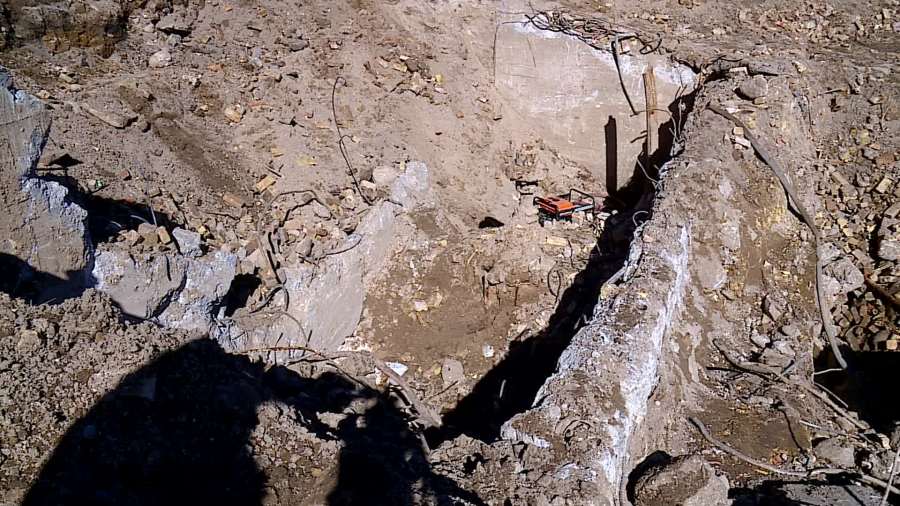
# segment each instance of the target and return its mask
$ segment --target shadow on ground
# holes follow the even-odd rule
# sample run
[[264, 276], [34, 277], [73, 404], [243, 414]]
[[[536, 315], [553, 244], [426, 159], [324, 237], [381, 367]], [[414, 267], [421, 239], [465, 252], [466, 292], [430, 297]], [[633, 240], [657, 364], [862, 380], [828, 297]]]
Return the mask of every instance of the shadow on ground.
[[[406, 418], [389, 397], [332, 372], [311, 380], [283, 367], [266, 368], [243, 357], [227, 354], [212, 340], [197, 340], [168, 353], [124, 378], [63, 436], [22, 503], [26, 506], [91, 504], [96, 505], [263, 505], [268, 478], [254, 460], [250, 438], [258, 422], [257, 410], [263, 403], [274, 402], [295, 410], [307, 429], [320, 438], [342, 441], [336, 484], [326, 499], [329, 505], [360, 504], [417, 504], [423, 499], [438, 504], [459, 503], [459, 498], [478, 504], [478, 497], [461, 489], [452, 481], [432, 474], [417, 437], [409, 429]], [[334, 430], [320, 422], [318, 414], [327, 412], [347, 415]], [[356, 413], [350, 403], [363, 398], [365, 408]]]
[[881, 495], [873, 489], [853, 483], [845, 477], [839, 476], [834, 476], [829, 480], [825, 481], [807, 480], [796, 481], [766, 480], [754, 488], [736, 488], [731, 490], [729, 494], [730, 498], [734, 499], [733, 506], [817, 506], [821, 505], [838, 506], [865, 506], [881, 504]]

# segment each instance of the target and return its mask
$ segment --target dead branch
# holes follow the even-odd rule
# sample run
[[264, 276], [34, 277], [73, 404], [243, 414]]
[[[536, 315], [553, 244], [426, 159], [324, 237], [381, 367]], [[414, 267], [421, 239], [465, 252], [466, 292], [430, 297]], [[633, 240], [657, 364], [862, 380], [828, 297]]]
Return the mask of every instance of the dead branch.
[[316, 356], [333, 366], [344, 375], [365, 386], [372, 388], [368, 383], [350, 374], [333, 361], [337, 359], [360, 356], [372, 361], [377, 369], [384, 374], [400, 389], [409, 405], [417, 412], [421, 421], [428, 427], [438, 427], [442, 426], [442, 420], [435, 410], [421, 400], [414, 390], [395, 372], [383, 361], [369, 352], [363, 351], [343, 351], [326, 354], [307, 346], [280, 346], [276, 347], [262, 347], [240, 351], [244, 354], [277, 351], [303, 351]]
[[894, 480], [896, 475], [897, 469], [897, 461], [900, 456], [900, 445], [899, 443], [896, 451], [890, 468], [889, 477], [885, 491], [881, 501], [880, 506], [886, 506], [892, 486]]
[[883, 299], [900, 309], [900, 296], [891, 293], [886, 289], [878, 284], [872, 276], [866, 276], [865, 279], [866, 283], [869, 287], [871, 289]]
[[733, 357], [715, 340], [713, 340], [713, 345], [731, 365], [740, 370], [759, 375], [766, 379], [770, 379], [775, 378], [788, 385], [792, 385], [797, 386], [814, 396], [823, 402], [837, 414], [848, 421], [861, 431], [865, 431], [869, 428], [863, 423], [852, 416], [844, 409], [838, 405], [823, 392], [803, 381], [791, 379], [786, 376], [779, 370], [757, 363], [741, 361]]
[[361, 189], [358, 177], [350, 161], [344, 141], [348, 136], [344, 135], [338, 121], [336, 109], [336, 92], [339, 81], [347, 82], [343, 77], [339, 76], [335, 78], [333, 86], [331, 97], [332, 114], [338, 136], [338, 144], [340, 152], [344, 160], [355, 187], [357, 191], [366, 204], [372, 205], [372, 201], [368, 197]]
[[794, 471], [779, 468], [753, 458], [712, 436], [705, 425], [698, 419], [693, 416], [688, 419], [708, 442], [719, 449], [737, 459], [770, 472], [787, 476], [802, 478], [810, 478], [818, 476], [837, 475], [846, 475], [861, 482], [881, 488], [885, 490], [886, 495], [892, 493], [900, 495], [900, 489], [896, 488], [892, 484], [855, 470], [836, 468], [824, 468], [814, 469], [807, 472]]
[[719, 105], [710, 103], [708, 106], [710, 110], [729, 120], [737, 126], [742, 128], [745, 136], [759, 156], [772, 171], [788, 196], [789, 205], [793, 207], [813, 234], [816, 250], [816, 295], [817, 303], [824, 330], [835, 358], [843, 369], [847, 369], [847, 364], [840, 351], [837, 342], [837, 332], [824, 291], [823, 276], [823, 260], [821, 252], [823, 240], [814, 220], [797, 197], [796, 193], [784, 170], [770, 153], [766, 147], [759, 142], [745, 123]]

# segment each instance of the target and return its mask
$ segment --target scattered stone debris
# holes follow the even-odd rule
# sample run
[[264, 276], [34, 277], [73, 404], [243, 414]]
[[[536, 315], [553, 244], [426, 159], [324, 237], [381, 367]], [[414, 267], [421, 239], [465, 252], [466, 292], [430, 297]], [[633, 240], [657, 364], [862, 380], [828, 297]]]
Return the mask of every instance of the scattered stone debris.
[[[550, 13], [414, 2], [208, 3], [77, 1], [64, 8], [35, 1], [0, 4], [0, 49], [17, 80], [0, 71], [0, 126], [10, 162], [0, 167], [0, 261], [6, 270], [0, 293], [0, 504], [57, 504], [80, 494], [116, 504], [147, 500], [134, 475], [161, 482], [156, 498], [193, 490], [208, 502], [331, 504], [731, 504], [880, 502], [898, 446], [893, 432], [900, 410], [885, 400], [900, 346], [900, 218], [895, 65], [887, 50], [898, 30], [896, 5], [866, 11], [834, 0], [798, 8], [680, 1], [661, 9], [646, 2], [610, 2], [589, 11], [570, 2]], [[542, 224], [532, 199], [583, 187], [598, 198], [594, 214]], [[839, 371], [817, 318], [816, 254], [825, 259], [820, 277], [850, 369]], [[795, 191], [788, 200], [760, 158], [780, 160]], [[825, 483], [814, 472], [831, 465], [855, 483]], [[792, 209], [813, 210], [813, 228], [804, 228]], [[712, 436], [699, 435], [687, 418], [708, 420]], [[654, 449], [682, 456], [636, 463]], [[744, 123], [736, 127], [707, 109], [724, 109]]]

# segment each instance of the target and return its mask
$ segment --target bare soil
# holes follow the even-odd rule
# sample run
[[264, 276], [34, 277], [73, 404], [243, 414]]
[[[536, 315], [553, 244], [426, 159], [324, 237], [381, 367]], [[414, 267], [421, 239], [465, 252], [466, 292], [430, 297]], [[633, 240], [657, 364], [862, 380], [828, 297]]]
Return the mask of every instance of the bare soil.
[[[363, 315], [340, 351], [366, 350], [401, 372], [407, 387], [442, 416], [442, 427], [425, 427], [410, 402], [364, 359], [302, 360], [258, 350], [229, 353], [208, 336], [126, 316], [108, 296], [90, 287], [65, 300], [40, 298], [41, 280], [0, 288], [0, 420], [0, 504], [577, 504], [636, 501], [637, 472], [654, 452], [702, 455], [729, 483], [733, 504], [848, 504], [846, 481], [862, 504], [877, 504], [882, 490], [862, 487], [848, 475], [835, 480], [789, 480], [715, 449], [686, 420], [695, 415], [721, 440], [756, 460], [795, 472], [833, 464], [887, 481], [900, 413], [890, 398], [900, 339], [900, 265], [881, 246], [900, 235], [898, 151], [897, 62], [900, 12], [894, 2], [825, 1], [803, 6], [767, 1], [744, 5], [690, 0], [666, 2], [311, 1], [303, 2], [144, 2], [14, 2], [0, 6], [0, 60], [18, 86], [46, 102], [53, 123], [36, 175], [64, 183], [87, 212], [92, 247], [152, 259], [177, 254], [176, 244], [134, 244], [128, 233], [148, 223], [200, 232], [204, 253], [235, 253], [239, 272], [217, 321], [232, 328], [282, 316], [284, 269], [326, 263], [311, 252], [339, 250], [377, 203], [390, 200], [383, 174], [398, 175], [414, 160], [428, 164], [434, 203], [427, 210], [401, 214], [386, 265], [366, 281]], [[620, 163], [632, 176], [623, 188], [608, 188], [602, 165], [574, 161], [540, 134], [547, 129], [496, 86], [496, 39], [501, 25], [546, 11], [604, 20], [657, 41], [652, 55], [697, 73], [695, 90], [666, 107], [660, 151]], [[826, 274], [834, 281], [833, 314], [851, 370], [835, 371], [815, 302], [815, 250], [810, 233], [789, 207], [782, 188], [734, 125], [705, 107], [725, 103], [751, 119], [754, 132], [774, 149], [833, 252]], [[654, 381], [638, 424], [624, 436], [627, 455], [613, 466], [621, 483], [598, 486], [603, 452], [618, 437], [600, 426], [630, 409], [624, 385], [606, 385], [620, 368], [652, 368]], [[648, 334], [633, 332], [678, 305], [665, 328], [658, 364], [633, 364], [628, 356], [588, 355], [610, 370], [572, 369], [583, 344], [650, 343]], [[587, 188], [604, 206], [598, 217], [540, 224], [531, 198]], [[827, 387], [849, 413], [842, 416], [796, 386], [736, 369], [720, 351]], [[691, 234], [684, 294], [665, 298], [677, 276], [657, 262], [677, 247], [675, 228]], [[741, 88], [752, 75], [763, 75], [769, 89], [762, 100], [748, 100]], [[687, 476], [676, 494], [684, 502], [708, 475]], [[828, 439], [849, 450], [849, 464], [819, 450]], [[170, 65], [149, 66], [158, 51], [168, 51]], [[90, 110], [124, 121], [120, 129]], [[640, 152], [643, 139], [619, 139]], [[174, 18], [187, 28], [166, 28]]]

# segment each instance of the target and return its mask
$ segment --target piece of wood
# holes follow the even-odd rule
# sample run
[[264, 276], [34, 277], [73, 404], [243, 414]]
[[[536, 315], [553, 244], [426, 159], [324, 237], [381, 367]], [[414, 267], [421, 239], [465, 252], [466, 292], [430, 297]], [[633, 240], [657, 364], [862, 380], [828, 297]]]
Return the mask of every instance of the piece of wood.
[[658, 146], [657, 129], [655, 113], [658, 107], [658, 102], [655, 79], [655, 72], [652, 64], [643, 75], [643, 79], [645, 99], [646, 137], [646, 166], [649, 170], [651, 166], [651, 159]]

